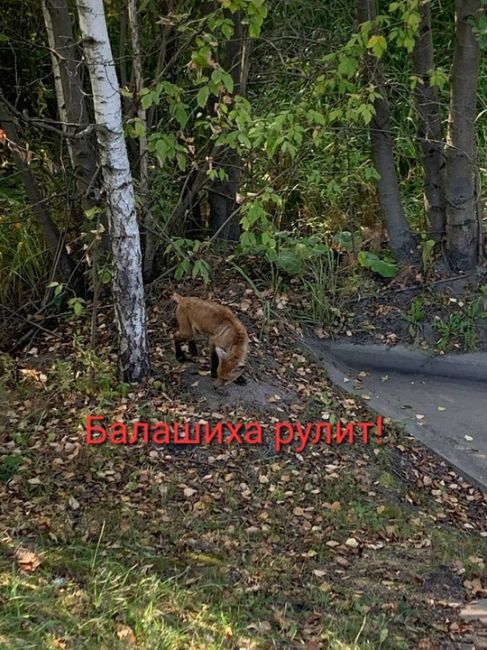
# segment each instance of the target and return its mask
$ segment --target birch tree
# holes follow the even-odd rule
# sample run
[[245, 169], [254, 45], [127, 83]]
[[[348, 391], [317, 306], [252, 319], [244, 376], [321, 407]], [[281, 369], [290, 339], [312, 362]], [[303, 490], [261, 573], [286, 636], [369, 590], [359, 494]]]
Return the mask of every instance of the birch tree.
[[472, 21], [476, 21], [484, 10], [482, 0], [455, 0], [455, 44], [452, 67], [447, 146], [447, 253], [452, 270], [467, 270], [475, 268], [481, 257], [481, 228], [482, 218], [480, 185], [477, 161], [475, 126], [477, 103], [477, 90], [480, 60], [480, 48], [472, 28]]
[[144, 291], [142, 278], [140, 238], [136, 216], [134, 191], [123, 131], [120, 92], [105, 19], [103, 0], [77, 0], [80, 27], [82, 34], [85, 55], [90, 75], [103, 181], [109, 216], [109, 227], [112, 250], [114, 277], [112, 286], [119, 340], [119, 357], [123, 377], [128, 381], [139, 381], [149, 374], [150, 367], [146, 326]]

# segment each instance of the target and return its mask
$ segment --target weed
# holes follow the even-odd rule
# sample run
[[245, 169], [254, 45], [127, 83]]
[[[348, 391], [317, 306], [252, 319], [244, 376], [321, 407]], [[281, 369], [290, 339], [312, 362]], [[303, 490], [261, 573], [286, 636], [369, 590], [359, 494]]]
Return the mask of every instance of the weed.
[[17, 471], [22, 462], [21, 456], [11, 455], [3, 458], [0, 464], [0, 483], [5, 483], [13, 477]]
[[411, 337], [416, 341], [418, 337], [421, 326], [426, 317], [426, 305], [424, 297], [420, 296], [414, 298], [408, 310], [405, 315], [405, 320], [409, 323], [408, 330]]
[[459, 347], [467, 351], [473, 351], [478, 347], [479, 337], [477, 330], [480, 320], [487, 318], [487, 313], [481, 299], [476, 300], [465, 304], [459, 303], [459, 309], [448, 316], [447, 321], [438, 317], [435, 322], [434, 326], [440, 336], [436, 344], [437, 349], [442, 352], [455, 347]]

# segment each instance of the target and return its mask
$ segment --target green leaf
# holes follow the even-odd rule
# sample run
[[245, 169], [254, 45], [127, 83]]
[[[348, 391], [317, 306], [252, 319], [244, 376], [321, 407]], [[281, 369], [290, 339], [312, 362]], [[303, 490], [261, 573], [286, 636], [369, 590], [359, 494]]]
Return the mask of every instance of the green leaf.
[[358, 63], [357, 59], [349, 56], [344, 56], [340, 61], [338, 68], [338, 73], [345, 77], [350, 78], [355, 74], [358, 68]]
[[232, 22], [229, 20], [223, 20], [220, 27], [222, 32], [222, 33], [226, 39], [230, 39], [233, 36], [234, 32], [234, 28]]
[[150, 91], [140, 97], [141, 107], [145, 110], [146, 110], [158, 101], [159, 98], [157, 94], [153, 92]]
[[197, 103], [202, 109], [206, 106], [209, 95], [209, 90], [208, 86], [204, 86], [198, 91], [197, 98]]
[[111, 282], [112, 278], [112, 274], [110, 270], [108, 269], [102, 269], [99, 274], [99, 278], [103, 285], [104, 284], [108, 284]]
[[186, 155], [181, 152], [177, 152], [176, 157], [177, 163], [181, 171], [185, 171], [187, 163]]
[[422, 245], [422, 256], [423, 270], [426, 271], [430, 263], [431, 259], [431, 254], [434, 248], [435, 244], [435, 240], [426, 240]]
[[175, 105], [173, 110], [175, 118], [183, 129], [185, 128], [189, 119], [189, 116], [183, 104], [180, 103]]
[[84, 305], [85, 301], [81, 298], [77, 297], [73, 298], [71, 298], [68, 302], [76, 316], [80, 316], [83, 313], [84, 309]]
[[221, 75], [221, 80], [226, 89], [230, 94], [233, 93], [234, 85], [233, 79], [230, 74], [222, 70]]
[[259, 37], [262, 24], [262, 19], [257, 15], [253, 15], [255, 16], [252, 16], [249, 22], [249, 36], [252, 38], [257, 38]]
[[377, 256], [366, 251], [360, 251], [358, 254], [358, 260], [361, 266], [369, 269], [385, 278], [390, 278], [395, 276], [397, 272], [397, 266], [393, 263], [381, 259]]
[[248, 149], [251, 149], [252, 146], [249, 138], [242, 132], [238, 134], [238, 141], [244, 146]]
[[367, 44], [367, 48], [372, 50], [373, 54], [378, 58], [381, 58], [384, 53], [387, 49], [387, 44], [386, 40], [383, 35], [373, 34], [369, 39]]

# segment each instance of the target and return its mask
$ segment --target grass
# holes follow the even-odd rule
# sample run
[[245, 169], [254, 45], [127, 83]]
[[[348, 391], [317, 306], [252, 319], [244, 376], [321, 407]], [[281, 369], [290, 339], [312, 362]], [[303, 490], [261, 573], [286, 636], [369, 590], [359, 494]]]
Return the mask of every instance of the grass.
[[[402, 510], [389, 506], [380, 513], [360, 496], [360, 492], [350, 484], [340, 498], [356, 497], [343, 511], [335, 511], [331, 522], [334, 540], [343, 541], [352, 527], [365, 538], [391, 525], [396, 528], [396, 543], [367, 553], [346, 555], [349, 566], [332, 566], [336, 551], [319, 540], [303, 540], [300, 547], [287, 539], [286, 528], [291, 522], [285, 508], [272, 509], [266, 520], [269, 530], [249, 532], [239, 525], [240, 519], [234, 503], [209, 509], [203, 517], [191, 516], [188, 507], [171, 508], [169, 521], [161, 522], [158, 545], [154, 533], [147, 535], [147, 522], [134, 518], [129, 525], [124, 515], [111, 512], [92, 541], [84, 543], [76, 537], [66, 542], [39, 539], [33, 547], [42, 564], [32, 573], [21, 572], [12, 559], [18, 540], [6, 539], [0, 555], [0, 578], [2, 609], [0, 620], [0, 642], [4, 648], [125, 648], [132, 635], [137, 639], [137, 647], [154, 649], [260, 647], [293, 647], [306, 629], [307, 621], [319, 612], [320, 622], [312, 624], [316, 635], [331, 648], [411, 648], [419, 632], [427, 636], [430, 623], [414, 593], [419, 579], [451, 561], [480, 551], [472, 539], [454, 530], [435, 528], [431, 547], [413, 553], [401, 551], [401, 542], [423, 535], [426, 519], [416, 529], [411, 525], [399, 532], [405, 522]], [[188, 530], [194, 547], [189, 549]]]

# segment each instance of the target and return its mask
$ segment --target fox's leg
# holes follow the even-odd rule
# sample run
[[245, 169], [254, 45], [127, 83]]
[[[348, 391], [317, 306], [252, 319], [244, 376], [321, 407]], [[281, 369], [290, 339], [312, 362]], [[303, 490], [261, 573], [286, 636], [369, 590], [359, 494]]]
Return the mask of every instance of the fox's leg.
[[190, 340], [188, 344], [189, 350], [189, 352], [192, 357], [196, 357], [198, 355], [196, 343], [194, 340]]
[[189, 341], [190, 351], [192, 352], [191, 344], [192, 342], [194, 347], [193, 332], [188, 319], [184, 317], [180, 316], [179, 317], [176, 311], [176, 316], [178, 323], [178, 332], [174, 335], [175, 355], [178, 361], [183, 362], [187, 359], [181, 347], [181, 342]]
[[175, 350], [175, 354], [176, 358], [179, 362], [183, 362], [186, 361], [186, 357], [181, 347], [181, 346], [180, 342], [176, 339], [174, 340]]
[[210, 364], [211, 369], [210, 374], [213, 379], [217, 378], [217, 371], [219, 363], [219, 359], [214, 344], [210, 344]]

